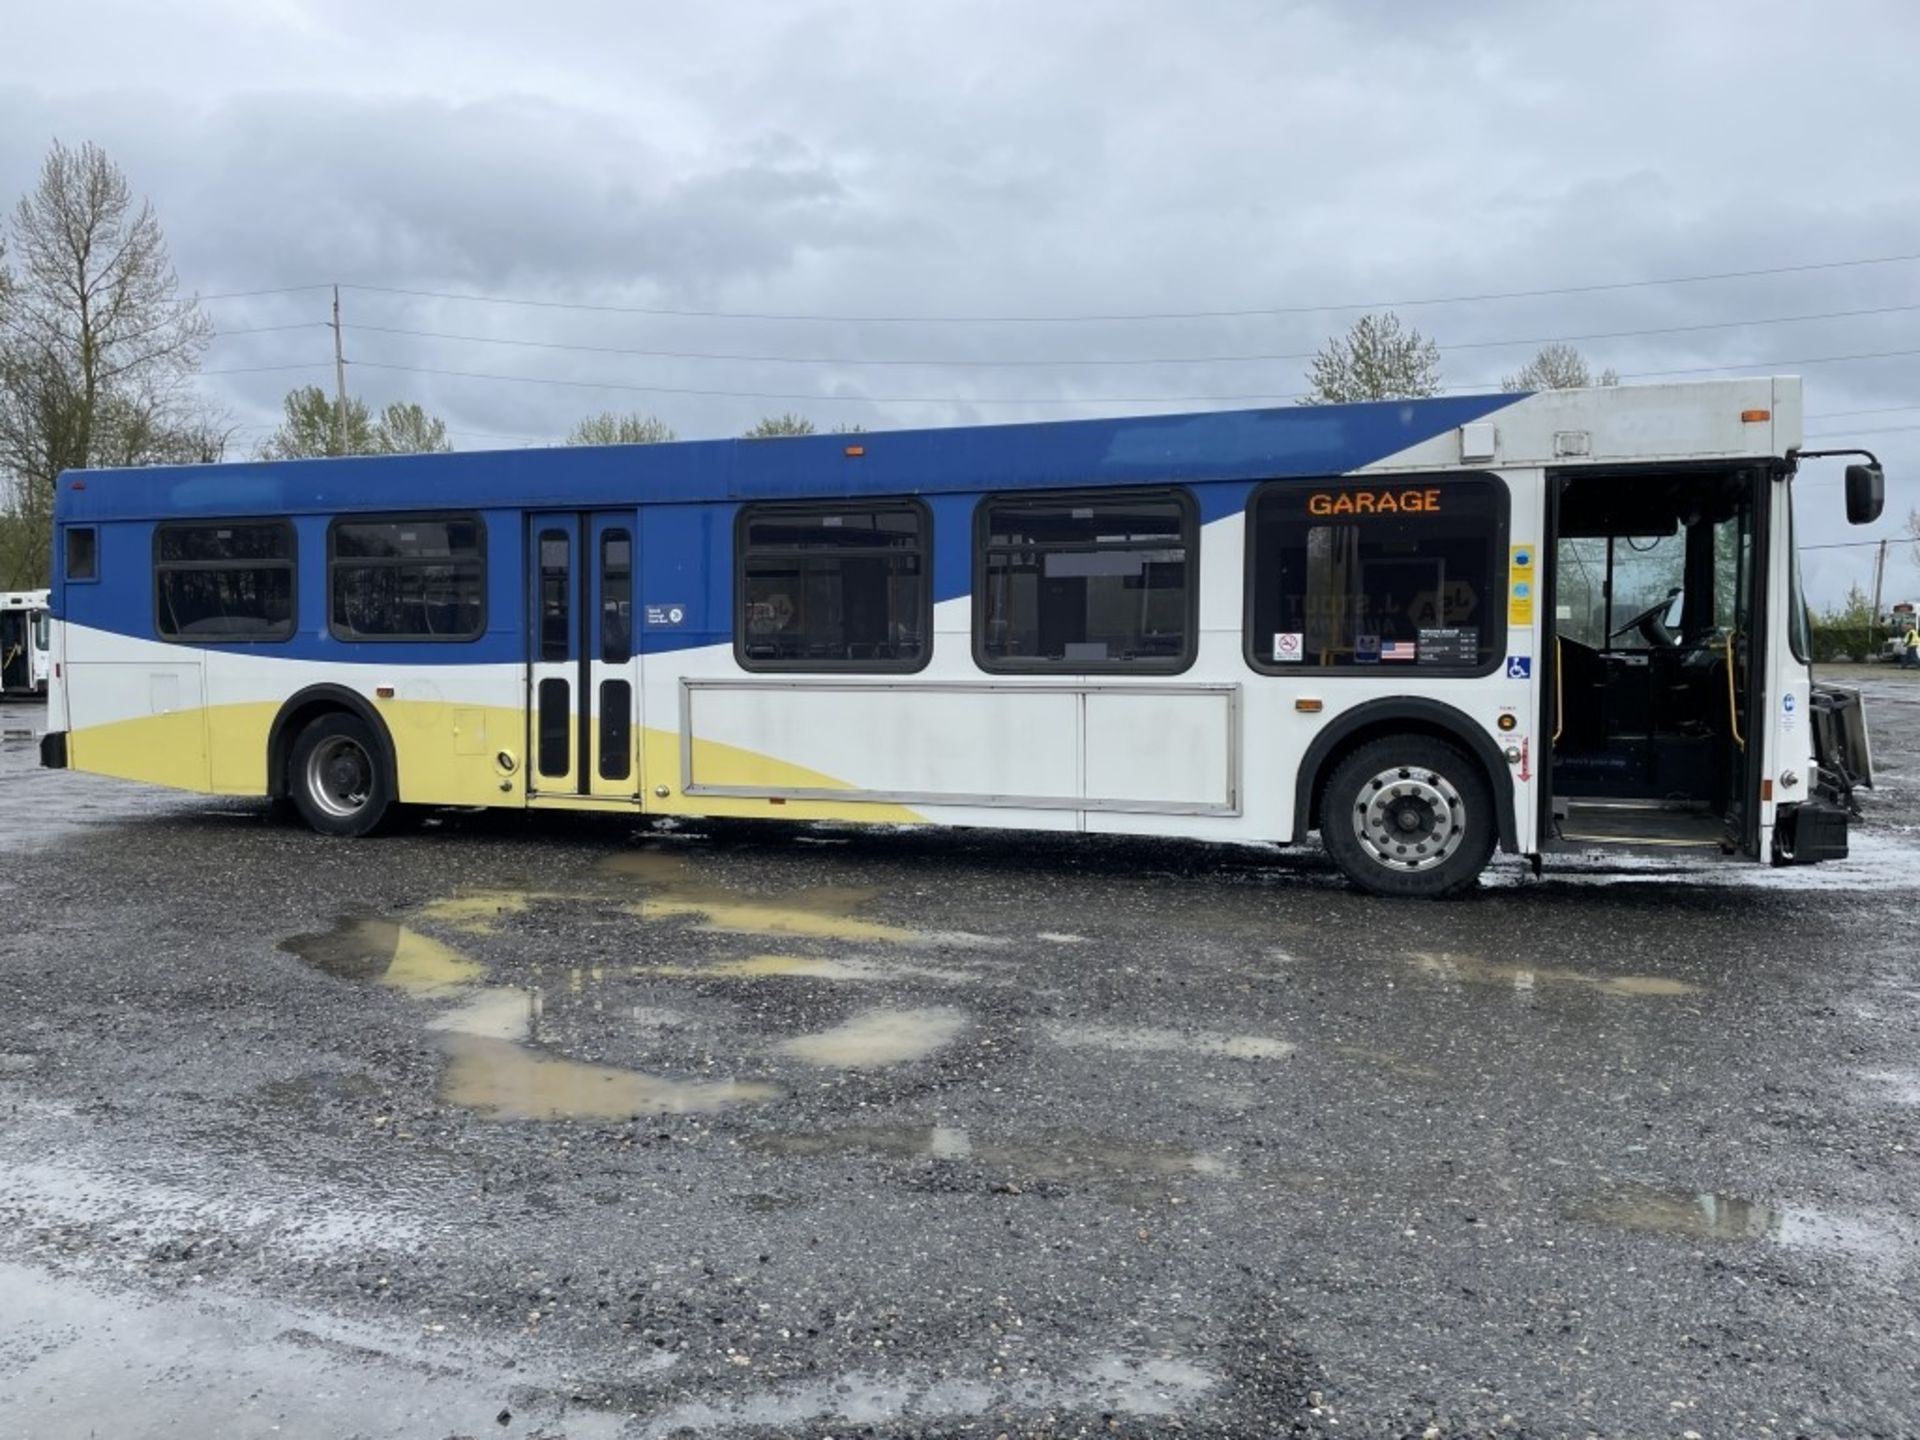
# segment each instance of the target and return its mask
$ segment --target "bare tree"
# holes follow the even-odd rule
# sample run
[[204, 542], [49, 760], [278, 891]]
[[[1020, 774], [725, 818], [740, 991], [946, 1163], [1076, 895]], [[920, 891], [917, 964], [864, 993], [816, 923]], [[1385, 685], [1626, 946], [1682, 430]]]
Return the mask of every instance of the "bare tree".
[[809, 435], [815, 433], [815, 426], [811, 420], [794, 412], [787, 412], [780, 415], [764, 417], [743, 433], [743, 438], [757, 439]]
[[64, 470], [111, 463], [138, 464], [179, 456], [184, 432], [205, 430], [207, 422], [189, 387], [211, 329], [193, 297], [182, 298], [161, 229], [149, 202], [135, 200], [125, 175], [96, 144], [70, 148], [55, 141], [33, 189], [22, 197], [10, 219], [16, 265], [0, 339], [0, 469], [13, 484], [12, 498], [23, 534], [21, 582], [42, 583], [49, 567], [54, 482]]
[[1500, 381], [1502, 390], [1510, 392], [1613, 386], [1619, 383], [1619, 374], [1609, 366], [1595, 374], [1586, 359], [1572, 345], [1556, 342], [1543, 346], [1528, 364]]
[[1441, 391], [1439, 348], [1432, 340], [1407, 327], [1391, 312], [1359, 316], [1344, 336], [1330, 338], [1312, 360], [1309, 373], [1310, 391], [1301, 403], [1309, 405], [1434, 396]]
[[346, 397], [344, 433], [339, 425], [335, 399], [318, 385], [292, 389], [285, 398], [283, 423], [257, 448], [260, 459], [312, 458], [343, 455], [382, 455], [450, 451], [445, 422], [413, 402], [388, 403], [376, 417], [365, 401], [353, 396]]

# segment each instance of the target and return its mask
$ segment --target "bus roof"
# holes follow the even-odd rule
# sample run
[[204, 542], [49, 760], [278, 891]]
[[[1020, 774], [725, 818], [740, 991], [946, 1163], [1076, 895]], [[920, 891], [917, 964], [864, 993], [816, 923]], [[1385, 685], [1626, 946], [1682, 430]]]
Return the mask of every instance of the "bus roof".
[[[399, 456], [249, 462], [66, 472], [55, 505], [61, 521], [429, 509], [556, 508], [868, 494], [906, 494], [1337, 475], [1369, 468], [1436, 469], [1481, 461], [1488, 467], [1545, 463], [1697, 459], [1778, 455], [1799, 441], [1799, 380], [1766, 378], [1569, 391], [1488, 394], [1330, 406], [1297, 406], [1153, 416], [617, 446], [560, 446]], [[1492, 419], [1498, 448], [1491, 458], [1466, 448], [1463, 427]], [[1565, 446], [1568, 435], [1586, 435], [1585, 450]]]

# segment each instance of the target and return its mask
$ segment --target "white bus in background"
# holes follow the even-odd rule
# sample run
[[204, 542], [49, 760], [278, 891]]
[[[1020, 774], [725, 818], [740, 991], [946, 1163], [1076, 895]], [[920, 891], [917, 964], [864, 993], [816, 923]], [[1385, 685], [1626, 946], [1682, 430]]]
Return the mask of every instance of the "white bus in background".
[[50, 669], [49, 660], [50, 638], [49, 589], [0, 592], [0, 694], [10, 697], [42, 696], [47, 693]]

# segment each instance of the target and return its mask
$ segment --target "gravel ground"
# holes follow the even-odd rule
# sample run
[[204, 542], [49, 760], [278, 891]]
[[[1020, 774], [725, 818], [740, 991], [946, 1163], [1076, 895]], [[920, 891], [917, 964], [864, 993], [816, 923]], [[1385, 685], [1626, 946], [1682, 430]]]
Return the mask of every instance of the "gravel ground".
[[1316, 854], [1111, 840], [455, 816], [387, 841], [328, 843], [248, 806], [39, 771], [19, 740], [0, 750], [0, 849], [8, 924], [0, 951], [0, 1433], [24, 1436], [838, 1436], [1912, 1436], [1920, 1433], [1920, 1044], [1920, 686], [1881, 670], [1865, 680], [1882, 772], [1848, 862], [1802, 870], [1570, 859], [1538, 880], [1508, 864], [1460, 902], [1398, 905], [1351, 894]]

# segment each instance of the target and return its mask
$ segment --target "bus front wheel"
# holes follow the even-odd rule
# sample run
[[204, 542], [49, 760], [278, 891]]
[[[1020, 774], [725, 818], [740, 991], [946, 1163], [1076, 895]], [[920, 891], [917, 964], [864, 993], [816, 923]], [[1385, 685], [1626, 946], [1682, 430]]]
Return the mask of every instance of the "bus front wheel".
[[1320, 819], [1323, 842], [1337, 865], [1353, 884], [1374, 894], [1411, 897], [1438, 897], [1471, 887], [1491, 856], [1496, 836], [1491, 787], [1474, 759], [1443, 741], [1423, 735], [1389, 736], [1364, 744], [1338, 763], [1323, 794]]
[[300, 732], [290, 755], [289, 791], [301, 816], [312, 829], [323, 834], [348, 837], [364, 836], [377, 829], [393, 810], [394, 782], [384, 761], [382, 748], [365, 720], [338, 711], [315, 719]]

